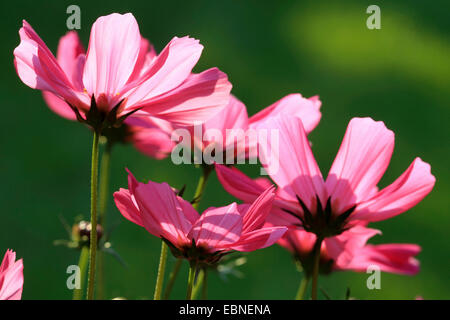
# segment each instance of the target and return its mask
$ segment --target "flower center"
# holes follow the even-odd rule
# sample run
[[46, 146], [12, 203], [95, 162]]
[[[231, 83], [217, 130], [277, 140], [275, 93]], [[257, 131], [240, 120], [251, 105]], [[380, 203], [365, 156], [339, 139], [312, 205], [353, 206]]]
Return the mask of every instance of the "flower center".
[[285, 209], [282, 210], [288, 213], [299, 219], [301, 223], [300, 226], [304, 228], [304, 230], [315, 234], [319, 237], [324, 238], [338, 235], [348, 229], [347, 223], [347, 219], [355, 209], [356, 205], [353, 206], [342, 213], [334, 213], [332, 210], [331, 201], [331, 197], [328, 198], [325, 208], [323, 207], [319, 197], [316, 194], [316, 209], [313, 214], [297, 194], [296, 198], [303, 210], [303, 215], [300, 215], [292, 211]]
[[193, 239], [191, 244], [186, 244], [179, 248], [163, 237], [161, 238], [169, 247], [173, 255], [177, 258], [183, 258], [189, 261], [196, 261], [198, 266], [215, 266], [223, 256], [232, 252], [233, 251], [225, 251], [223, 250], [212, 252], [211, 249], [201, 245], [197, 245]]

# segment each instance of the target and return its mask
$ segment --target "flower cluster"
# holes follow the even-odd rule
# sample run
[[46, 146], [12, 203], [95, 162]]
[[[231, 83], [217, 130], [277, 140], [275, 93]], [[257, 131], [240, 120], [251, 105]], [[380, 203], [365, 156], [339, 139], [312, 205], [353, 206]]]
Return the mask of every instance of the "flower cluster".
[[[389, 219], [410, 209], [422, 200], [433, 188], [435, 179], [430, 170], [430, 165], [418, 158], [391, 184], [380, 190], [377, 186], [389, 164], [394, 149], [394, 133], [381, 122], [366, 118], [353, 118], [350, 122], [337, 155], [325, 180], [314, 158], [308, 135], [319, 123], [321, 116], [319, 96], [305, 98], [298, 93], [287, 95], [249, 118], [245, 104], [230, 93], [231, 85], [226, 74], [214, 67], [198, 74], [191, 72], [200, 57], [203, 47], [198, 40], [188, 37], [174, 37], [161, 52], [157, 53], [150, 42], [141, 36], [138, 25], [132, 14], [113, 14], [96, 19], [92, 27], [87, 51], [83, 46], [76, 32], [72, 30], [60, 39], [56, 58], [26, 20], [19, 32], [21, 42], [14, 51], [14, 62], [19, 78], [30, 88], [41, 90], [48, 107], [63, 118], [81, 122], [93, 132], [91, 180], [91, 217], [81, 235], [78, 223], [71, 247], [81, 250], [80, 263], [89, 251], [90, 258], [86, 298], [93, 299], [96, 272], [102, 273], [104, 266], [96, 268], [96, 260], [101, 258], [101, 250], [111, 249], [107, 239], [102, 239], [107, 199], [111, 197], [107, 187], [111, 149], [118, 142], [132, 144], [145, 155], [162, 160], [180, 146], [209, 153], [215, 161], [201, 161], [202, 174], [194, 198], [190, 200], [183, 199], [184, 189], [178, 191], [165, 183], [138, 181], [128, 169], [128, 189], [121, 188], [113, 194], [117, 210], [127, 219], [162, 240], [160, 263], [154, 298], [162, 299], [165, 262], [169, 250], [178, 259], [163, 297], [168, 298], [181, 263], [186, 260], [190, 267], [186, 297], [191, 300], [200, 284], [206, 289], [206, 274], [212, 270], [219, 270], [229, 255], [235, 252], [251, 252], [277, 243], [288, 250], [302, 267], [305, 280], [312, 280], [311, 298], [316, 299], [318, 275], [340, 270], [364, 271], [373, 264], [386, 272], [413, 275], [419, 271], [419, 262], [415, 257], [421, 250], [416, 244], [367, 244], [368, 240], [381, 232], [368, 226], [372, 222]], [[15, 261], [15, 252], [7, 251], [0, 269], [0, 299], [20, 299], [23, 285], [22, 260]], [[209, 208], [199, 214], [198, 207], [206, 186], [206, 179], [215, 171], [224, 189], [243, 203]], [[246, 159], [258, 160], [269, 177], [252, 179], [236, 168], [235, 164]], [[106, 139], [107, 145], [102, 154], [100, 196], [98, 200], [99, 137]], [[265, 130], [276, 132], [275, 138], [262, 143], [259, 134]], [[304, 296], [306, 285], [301, 287], [298, 299]], [[73, 297], [83, 297], [79, 289]], [[195, 134], [200, 125], [201, 136]]]

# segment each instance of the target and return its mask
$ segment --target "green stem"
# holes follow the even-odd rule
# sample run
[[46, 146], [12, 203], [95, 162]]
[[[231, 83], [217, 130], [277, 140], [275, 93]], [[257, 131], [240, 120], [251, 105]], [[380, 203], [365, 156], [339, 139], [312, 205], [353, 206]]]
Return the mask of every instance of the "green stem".
[[96, 130], [94, 130], [93, 142], [92, 151], [91, 174], [91, 223], [90, 246], [89, 271], [88, 282], [87, 299], [91, 301], [94, 297], [95, 277], [97, 242], [97, 204], [98, 182], [98, 161], [99, 149], [98, 145], [100, 133]]
[[[108, 140], [107, 142], [101, 158], [100, 173], [100, 180], [99, 203], [99, 222], [102, 226], [105, 231], [106, 224], [106, 210], [108, 202], [109, 188], [110, 162], [112, 145]], [[101, 300], [104, 299], [105, 286], [104, 275], [104, 253], [100, 251], [98, 253], [98, 268], [97, 291], [97, 298]]]
[[190, 263], [190, 266], [188, 280], [186, 298], [186, 300], [191, 300], [192, 296], [192, 291], [195, 277], [197, 266], [197, 261], [195, 261]]
[[206, 267], [203, 271], [204, 275], [203, 277], [202, 294], [202, 300], [207, 300], [207, 291], [208, 277], [208, 273]]
[[310, 278], [305, 275], [302, 279], [296, 296], [296, 300], [303, 300], [309, 283]]
[[193, 206], [197, 211], [206, 186], [206, 183], [211, 172], [213, 171], [214, 167], [211, 165], [203, 165], [202, 168], [202, 174], [199, 180], [194, 197], [194, 202]]
[[202, 286], [204, 278], [204, 269], [200, 269], [202, 270], [199, 270], [198, 275], [193, 288], [192, 295], [192, 300], [196, 300], [198, 296], [200, 289]]
[[108, 141], [103, 152], [101, 161], [100, 172], [100, 180], [99, 203], [99, 223], [101, 223], [103, 228], [105, 227], [106, 213], [107, 206], [108, 202], [109, 192], [109, 183], [111, 156], [112, 144]]
[[166, 287], [163, 298], [164, 300], [168, 300], [170, 296], [171, 291], [173, 287], [177, 276], [181, 267], [183, 260], [178, 258], [171, 273], [169, 277], [169, 281]]
[[160, 260], [158, 270], [156, 285], [155, 284], [154, 300], [160, 300], [161, 298], [162, 289], [163, 285], [164, 277], [166, 265], [168, 246], [163, 240], [162, 242]]
[[86, 271], [88, 263], [89, 255], [89, 247], [85, 246], [83, 246], [80, 252], [80, 256], [78, 265], [80, 272], [80, 286], [79, 288], [74, 290], [73, 295], [73, 300], [81, 300], [83, 296], [83, 288], [85, 281]]
[[318, 236], [316, 241], [314, 245], [313, 252], [314, 265], [313, 266], [312, 285], [312, 289], [311, 294], [312, 300], [317, 300], [317, 291], [320, 261], [321, 246], [323, 239], [323, 238]]
[[97, 270], [98, 274], [97, 279], [97, 299], [102, 300], [104, 299], [104, 254], [101, 250], [100, 252], [99, 250], [97, 258], [98, 266]]

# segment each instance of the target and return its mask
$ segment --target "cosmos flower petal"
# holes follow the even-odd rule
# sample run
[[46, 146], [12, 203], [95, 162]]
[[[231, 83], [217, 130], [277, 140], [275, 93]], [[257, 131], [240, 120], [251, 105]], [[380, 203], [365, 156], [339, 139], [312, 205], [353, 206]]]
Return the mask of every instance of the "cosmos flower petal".
[[163, 237], [176, 246], [180, 246], [190, 242], [186, 237], [192, 226], [191, 222], [185, 216], [183, 212], [183, 208], [180, 204], [174, 192], [166, 182], [161, 184], [150, 181], [147, 184], [139, 183], [135, 190], [135, 198], [139, 208], [144, 226], [149, 232], [158, 237]]
[[321, 173], [313, 155], [304, 129], [301, 120], [297, 118], [284, 116], [280, 116], [266, 120], [266, 129], [278, 131], [278, 139], [268, 139], [267, 143], [261, 143], [262, 158], [261, 161], [265, 166], [266, 170], [274, 182], [282, 189], [284, 194], [294, 201], [298, 195], [301, 199], [311, 211], [315, 210], [316, 199], [317, 195], [321, 200], [324, 205], [326, 201], [326, 194], [325, 185]]
[[230, 247], [235, 250], [245, 252], [252, 251], [268, 247], [272, 245], [278, 241], [285, 233], [288, 230], [287, 227], [266, 227], [248, 232], [242, 235], [239, 241], [231, 246]]
[[431, 173], [431, 169], [430, 165], [419, 158], [416, 158], [406, 171], [390, 185], [383, 189], [367, 201], [360, 204], [354, 214], [354, 219], [358, 219], [372, 222], [384, 220], [405, 212], [416, 205], [426, 196], [430, 193], [434, 186], [435, 182], [435, 178]]
[[133, 196], [128, 189], [119, 188], [121, 189], [113, 194], [115, 203], [118, 209], [125, 218], [134, 223], [138, 225], [143, 227], [144, 225], [141, 218], [139, 209], [137, 208], [136, 203]]
[[212, 68], [198, 74], [190, 74], [180, 86], [157, 97], [137, 103], [133, 108], [139, 108], [151, 115], [179, 125], [188, 125], [199, 124], [211, 118], [225, 107], [229, 100], [229, 94], [231, 90], [231, 85], [226, 74], [216, 68]]
[[242, 218], [237, 209], [236, 203], [233, 203], [225, 207], [215, 208], [210, 208], [204, 211], [192, 229], [189, 235], [190, 238], [194, 239], [197, 246], [205, 246], [211, 249], [217, 250], [231, 243], [234, 243], [239, 240], [242, 229]]
[[215, 167], [217, 176], [222, 185], [227, 192], [239, 199], [249, 203], [253, 202], [255, 199], [267, 189], [267, 185], [262, 185], [247, 176], [236, 168], [232, 167], [230, 168], [223, 165], [216, 164]]
[[0, 266], [0, 300], [20, 300], [22, 295], [23, 285], [24, 281], [23, 272], [23, 263], [22, 259], [15, 261], [16, 257], [16, 253], [11, 250], [7, 250]]
[[420, 270], [420, 262], [415, 258], [421, 250], [420, 246], [413, 244], [382, 244], [380, 245], [368, 245], [358, 252], [352, 262], [342, 269], [350, 269], [355, 271], [366, 272], [367, 268], [372, 267], [378, 267], [381, 271], [398, 274], [409, 275], [416, 275]]
[[288, 95], [252, 116], [249, 120], [249, 124], [251, 128], [264, 127], [264, 121], [271, 117], [284, 114], [301, 119], [306, 133], [310, 133], [315, 128], [319, 122], [321, 117], [320, 107], [321, 103], [318, 96], [315, 96], [308, 99], [301, 96], [300, 93]]
[[353, 118], [350, 122], [338, 153], [329, 172], [326, 182], [327, 190], [332, 199], [332, 203], [333, 207], [336, 212], [342, 212], [357, 203], [367, 199], [380, 180], [388, 166], [394, 147], [394, 134], [391, 130], [387, 129], [383, 122], [377, 122], [369, 118]]
[[174, 37], [158, 56], [153, 60], [152, 64], [147, 72], [143, 74], [137, 85], [131, 83], [130, 86], [131, 91], [127, 94], [129, 105], [134, 105], [142, 101], [150, 100], [160, 95], [168, 92], [180, 86], [188, 77], [191, 73], [192, 69], [200, 58], [203, 47], [198, 40], [187, 37], [178, 38]]
[[97, 99], [102, 94], [109, 98], [120, 94], [132, 74], [139, 54], [141, 39], [138, 25], [133, 15], [129, 13], [123, 15], [114, 13], [107, 16], [103, 16], [98, 18], [92, 27], [83, 75], [83, 82], [86, 89], [89, 94], [93, 94]]
[[[259, 229], [266, 223], [266, 219], [272, 208], [273, 201], [275, 197], [274, 186], [271, 186], [266, 190], [250, 205], [242, 205], [238, 206], [238, 210], [242, 213], [243, 219], [243, 233], [249, 232], [254, 230]], [[241, 212], [241, 208], [243, 209]]]
[[19, 32], [21, 40], [20, 45], [14, 49], [14, 62], [17, 73], [22, 81], [28, 86], [32, 88], [51, 92], [60, 98], [65, 100], [74, 105], [80, 105], [85, 106], [88, 101], [82, 92], [78, 92], [66, 75], [53, 55], [42, 40], [28, 23], [24, 19], [23, 26]]

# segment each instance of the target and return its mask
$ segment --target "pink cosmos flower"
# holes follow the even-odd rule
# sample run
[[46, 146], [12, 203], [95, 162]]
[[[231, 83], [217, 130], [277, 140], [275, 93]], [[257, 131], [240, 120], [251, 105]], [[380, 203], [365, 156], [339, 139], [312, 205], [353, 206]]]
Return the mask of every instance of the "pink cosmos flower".
[[[117, 129], [115, 138], [119, 138], [120, 141], [132, 143], [137, 149], [146, 155], [153, 158], [160, 159], [165, 158], [173, 148], [175, 144], [170, 138], [170, 133], [173, 129], [170, 122], [155, 117], [142, 115], [135, 117], [131, 116], [125, 120], [126, 130]], [[76, 66], [76, 62], [79, 55], [85, 55], [85, 51], [76, 31], [70, 31], [65, 35], [59, 41], [56, 59], [69, 78], [72, 78]], [[147, 70], [151, 64], [157, 57], [156, 51], [147, 39], [141, 37], [140, 57], [133, 73], [132, 78], [136, 78]], [[77, 120], [76, 115], [72, 109], [65, 101], [49, 91], [43, 91], [43, 97], [50, 109], [60, 116], [69, 120]], [[123, 137], [117, 137], [117, 135], [123, 135]]]
[[[94, 104], [102, 112], [112, 114], [118, 120], [122, 120], [133, 111], [182, 124], [191, 124], [195, 121], [204, 121], [227, 104], [231, 87], [226, 75], [215, 67], [198, 74], [191, 73], [201, 54], [203, 47], [198, 40], [187, 37], [173, 38], [158, 56], [148, 41], [141, 37], [137, 23], [133, 15], [129, 13], [123, 15], [116, 13], [98, 18], [92, 27], [88, 49], [86, 55], [76, 32], [70, 32], [59, 42], [57, 60], [31, 26], [25, 20], [19, 32], [21, 42], [14, 52], [16, 71], [23, 82], [30, 87], [44, 91], [44, 96], [51, 109], [63, 117], [74, 119], [75, 112], [88, 116], [88, 112]], [[64, 101], [72, 107], [67, 106]]]
[[[276, 224], [298, 224], [307, 231], [327, 237], [339, 234], [360, 221], [370, 222], [384, 220], [405, 212], [421, 201], [433, 188], [436, 179], [430, 172], [430, 166], [417, 157], [405, 172], [390, 185], [379, 191], [377, 185], [388, 166], [394, 148], [394, 133], [386, 128], [383, 122], [377, 122], [369, 118], [355, 118], [350, 121], [343, 141], [325, 182], [312, 153], [306, 133], [300, 120], [290, 117], [279, 117], [268, 120], [267, 127], [279, 130], [279, 144], [269, 141], [262, 155], [270, 160], [266, 170], [278, 187], [274, 204], [278, 209], [273, 210], [272, 220]], [[268, 182], [264, 180], [252, 180], [236, 169], [217, 165], [216, 169], [219, 179], [226, 190], [236, 197], [247, 202], [253, 201], [264, 189]]]
[[[413, 244], [389, 244], [373, 245], [367, 244], [368, 239], [382, 232], [359, 225], [343, 232], [339, 235], [327, 238], [323, 241], [321, 246], [320, 269], [322, 273], [327, 274], [335, 270], [350, 270], [360, 272], [366, 272], [368, 267], [373, 266], [379, 267], [381, 271], [400, 274], [411, 275], [416, 275], [419, 271], [419, 261], [414, 258], [421, 250], [420, 246]], [[313, 265], [313, 248], [317, 238], [315, 234], [299, 229], [290, 228], [285, 234], [277, 243], [289, 250], [297, 260], [301, 263], [304, 270], [308, 276], [311, 276]]]
[[23, 277], [23, 263], [22, 259], [15, 261], [16, 257], [16, 253], [11, 250], [7, 250], [0, 266], [0, 300], [20, 300], [22, 295], [23, 285], [24, 280]]
[[171, 140], [171, 133], [174, 129], [172, 123], [167, 121], [149, 116], [151, 117], [130, 117], [124, 121], [128, 128], [128, 135], [125, 140], [132, 143], [137, 150], [150, 157], [160, 160], [166, 158], [171, 152], [175, 146], [175, 141]]
[[201, 216], [190, 203], [177, 196], [169, 185], [165, 183], [160, 184], [151, 181], [146, 184], [138, 182], [130, 172], [127, 180], [129, 189], [122, 189], [114, 193], [114, 199], [117, 207], [124, 217], [134, 223], [143, 227], [150, 233], [166, 241], [174, 254], [178, 257], [209, 264], [215, 263], [225, 254], [232, 250], [241, 251], [252, 251], [272, 245], [286, 232], [287, 227], [264, 227], [265, 219], [271, 208], [274, 195], [273, 187], [266, 190], [250, 205], [238, 205], [234, 203], [225, 207], [206, 209]]

